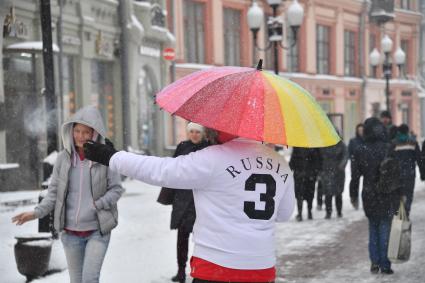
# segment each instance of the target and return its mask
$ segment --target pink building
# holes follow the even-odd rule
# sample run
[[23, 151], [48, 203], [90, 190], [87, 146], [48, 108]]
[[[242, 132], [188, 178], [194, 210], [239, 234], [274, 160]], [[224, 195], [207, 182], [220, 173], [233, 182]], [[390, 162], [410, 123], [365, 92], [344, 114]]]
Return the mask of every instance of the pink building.
[[[391, 109], [395, 124], [408, 123], [417, 134], [420, 127], [418, 93], [416, 80], [420, 24], [422, 16], [419, 10], [418, 0], [396, 0], [395, 19], [380, 29], [369, 20], [368, 7], [363, 0], [298, 0], [304, 8], [304, 21], [300, 29], [296, 46], [287, 50], [279, 49], [279, 66], [280, 74], [297, 82], [313, 94], [347, 139], [353, 136], [356, 124], [371, 116], [378, 115], [385, 107], [385, 81], [380, 67], [375, 74], [369, 62], [369, 54], [374, 47], [380, 48], [380, 41], [384, 33], [389, 35], [394, 43], [394, 51], [400, 46], [407, 55], [405, 66], [400, 70], [394, 67], [393, 78], [390, 82], [391, 96], [390, 95]], [[264, 58], [266, 68], [272, 68], [273, 60], [272, 51], [263, 52], [254, 50], [252, 36], [247, 23], [247, 12], [252, 2], [251, 0], [167, 0], [169, 26], [176, 36], [176, 79], [192, 72], [212, 66], [233, 65], [254, 66], [259, 58]], [[169, 142], [184, 139], [183, 121], [177, 120], [177, 132], [172, 130], [170, 117]], [[264, 48], [267, 44], [265, 27], [261, 27], [257, 44]], [[267, 14], [272, 14], [265, 0], [257, 1]], [[285, 11], [292, 0], [281, 5], [279, 12], [285, 15]], [[292, 34], [287, 31], [283, 45], [288, 45]]]

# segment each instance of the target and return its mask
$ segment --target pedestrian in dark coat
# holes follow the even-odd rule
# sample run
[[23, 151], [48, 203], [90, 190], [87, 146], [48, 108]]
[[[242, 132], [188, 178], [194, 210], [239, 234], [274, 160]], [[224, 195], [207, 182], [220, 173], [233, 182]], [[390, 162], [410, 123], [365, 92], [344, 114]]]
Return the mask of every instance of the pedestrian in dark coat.
[[308, 148], [294, 148], [292, 153], [291, 158], [289, 165], [291, 169], [294, 173], [295, 191], [298, 207], [298, 211], [297, 220], [302, 222], [302, 213], [303, 201], [306, 200], [308, 207], [308, 219], [312, 219], [312, 206], [314, 197], [315, 187], [316, 180], [321, 167], [321, 158], [320, 153], [318, 149]]
[[356, 150], [352, 165], [352, 181], [350, 184], [350, 190], [358, 188], [361, 176], [363, 176], [363, 183], [362, 198], [364, 211], [369, 221], [369, 252], [371, 263], [371, 273], [377, 273], [381, 268], [381, 272], [389, 274], [394, 273], [391, 269], [391, 264], [387, 257], [389, 235], [391, 224], [391, 220], [399, 206], [400, 202], [400, 192], [396, 190], [392, 192], [379, 192], [378, 186], [381, 164], [387, 156], [391, 146], [387, 139], [386, 130], [382, 123], [376, 118], [368, 118], [364, 124], [364, 144]]
[[393, 145], [394, 157], [399, 161], [400, 169], [400, 174], [401, 194], [406, 196], [405, 207], [408, 216], [410, 213], [411, 206], [413, 199], [416, 175], [416, 165], [419, 165], [421, 168], [421, 154], [418, 143], [416, 142], [415, 138], [409, 135], [409, 127], [405, 124], [401, 124], [397, 129], [396, 137], [393, 141]]
[[[364, 129], [364, 125], [363, 124], [359, 124], [356, 126], [356, 130], [355, 137], [350, 140], [348, 148], [349, 155], [351, 163], [353, 162], [354, 154], [357, 149], [364, 143], [363, 133]], [[359, 191], [357, 190], [351, 191], [350, 189], [350, 196], [351, 202], [353, 206], [356, 210], [359, 208]]]
[[[193, 229], [196, 217], [196, 214], [192, 190], [179, 190], [167, 188], [163, 188], [158, 199], [159, 202], [163, 204], [172, 204], [172, 211], [170, 229], [178, 229], [177, 244], [177, 252], [178, 272], [171, 280], [174, 282], [185, 282], [186, 276], [185, 272], [188, 256], [189, 236]], [[205, 133], [204, 129], [201, 125], [194, 123], [189, 123], [187, 126], [187, 131], [189, 139], [180, 143], [177, 147], [174, 154], [174, 158], [181, 155], [185, 155], [205, 148], [210, 144], [205, 139]]]
[[326, 219], [330, 219], [332, 212], [332, 200], [335, 196], [335, 203], [338, 217], [342, 217], [342, 194], [344, 190], [345, 176], [345, 169], [348, 159], [348, 151], [346, 146], [342, 140], [339, 143], [333, 146], [319, 149], [322, 159], [322, 166], [320, 175], [323, 188], [323, 193], [325, 194], [326, 214]]

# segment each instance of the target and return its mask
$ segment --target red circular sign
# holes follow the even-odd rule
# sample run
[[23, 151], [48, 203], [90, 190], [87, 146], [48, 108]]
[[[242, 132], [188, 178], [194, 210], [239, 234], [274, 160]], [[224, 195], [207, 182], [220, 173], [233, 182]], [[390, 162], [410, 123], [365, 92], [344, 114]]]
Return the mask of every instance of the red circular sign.
[[165, 48], [163, 51], [163, 56], [165, 60], [167, 60], [171, 61], [175, 59], [175, 52], [174, 48]]

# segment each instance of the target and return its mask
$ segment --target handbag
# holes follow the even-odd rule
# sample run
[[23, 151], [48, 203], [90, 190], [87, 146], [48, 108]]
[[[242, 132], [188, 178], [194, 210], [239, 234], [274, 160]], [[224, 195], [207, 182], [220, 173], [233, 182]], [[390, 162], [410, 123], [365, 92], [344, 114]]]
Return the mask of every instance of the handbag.
[[401, 201], [399, 210], [397, 214], [393, 216], [391, 228], [387, 255], [389, 260], [393, 263], [403, 263], [408, 261], [410, 257], [411, 249], [411, 232], [412, 226], [410, 220], [408, 219], [403, 201]]

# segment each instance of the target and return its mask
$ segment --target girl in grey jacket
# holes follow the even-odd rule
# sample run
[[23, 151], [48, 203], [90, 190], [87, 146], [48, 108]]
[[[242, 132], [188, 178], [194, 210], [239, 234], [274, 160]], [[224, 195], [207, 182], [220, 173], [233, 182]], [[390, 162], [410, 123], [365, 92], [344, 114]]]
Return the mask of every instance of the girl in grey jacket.
[[101, 268], [109, 243], [111, 230], [117, 226], [118, 220], [117, 202], [124, 191], [121, 186], [119, 174], [112, 172], [106, 166], [87, 160], [84, 156], [83, 145], [88, 139], [105, 143], [105, 128], [99, 111], [94, 107], [90, 106], [80, 110], [62, 126], [62, 136], [64, 148], [59, 154], [54, 167], [47, 195], [33, 211], [22, 213], [11, 219], [19, 225], [31, 220], [44, 217], [54, 210], [54, 228], [61, 233], [61, 238], [65, 251], [71, 283], [99, 282]]

